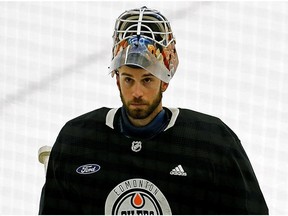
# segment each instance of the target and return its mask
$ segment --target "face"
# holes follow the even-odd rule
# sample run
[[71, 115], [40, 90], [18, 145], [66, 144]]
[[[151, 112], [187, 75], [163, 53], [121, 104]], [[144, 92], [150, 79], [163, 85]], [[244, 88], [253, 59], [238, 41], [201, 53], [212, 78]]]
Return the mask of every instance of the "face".
[[122, 102], [127, 112], [129, 119], [133, 121], [142, 121], [143, 124], [148, 123], [162, 110], [162, 92], [166, 90], [169, 84], [163, 82], [144, 69], [138, 68], [133, 68], [125, 66], [119, 67], [119, 74], [117, 77], [117, 84], [119, 89]]

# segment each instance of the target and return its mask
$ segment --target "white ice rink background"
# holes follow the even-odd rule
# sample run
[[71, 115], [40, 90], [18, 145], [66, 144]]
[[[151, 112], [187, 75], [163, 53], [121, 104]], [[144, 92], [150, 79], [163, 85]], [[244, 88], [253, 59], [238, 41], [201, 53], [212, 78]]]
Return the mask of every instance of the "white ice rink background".
[[[38, 149], [44, 145], [53, 145], [59, 131], [66, 121], [84, 113], [103, 106], [116, 107], [121, 105], [118, 91], [114, 80], [107, 74], [111, 56], [112, 36], [115, 18], [126, 9], [140, 7], [144, 4], [137, 1], [97, 2], [36, 2], [0, 2], [0, 214], [37, 214], [41, 189], [44, 183], [44, 168], [38, 161]], [[251, 161], [270, 210], [270, 214], [288, 215], [288, 34], [288, 2], [253, 2], [249, 1], [215, 2], [154, 1], [145, 3], [149, 7], [157, 8], [170, 20], [177, 42], [177, 48], [180, 60], [180, 65], [164, 96], [164, 106], [183, 107], [217, 116], [230, 126], [239, 137]]]

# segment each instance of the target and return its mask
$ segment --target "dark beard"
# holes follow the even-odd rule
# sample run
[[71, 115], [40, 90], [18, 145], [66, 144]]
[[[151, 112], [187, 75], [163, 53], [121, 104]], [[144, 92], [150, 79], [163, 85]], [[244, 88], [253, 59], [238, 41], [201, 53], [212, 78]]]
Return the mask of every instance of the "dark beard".
[[143, 101], [146, 105], [146, 102], [141, 99], [135, 98], [134, 99], [134, 100], [128, 103], [124, 100], [121, 90], [120, 93], [121, 100], [126, 111], [128, 115], [134, 119], [144, 119], [151, 115], [161, 102], [162, 100], [162, 93], [159, 89], [159, 92], [157, 96], [153, 101], [152, 104], [149, 105], [147, 109], [133, 109], [133, 110], [129, 108], [129, 104], [132, 103], [143, 103]]

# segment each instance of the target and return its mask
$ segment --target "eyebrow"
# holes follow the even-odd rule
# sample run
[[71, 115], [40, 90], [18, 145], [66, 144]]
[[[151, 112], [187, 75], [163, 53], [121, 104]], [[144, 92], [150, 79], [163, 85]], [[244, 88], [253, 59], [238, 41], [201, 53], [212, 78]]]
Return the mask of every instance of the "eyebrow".
[[[152, 77], [150, 76], [154, 77], [154, 75], [150, 73], [147, 73], [142, 76], [143, 77]], [[134, 76], [128, 73], [123, 72], [123, 73], [120, 74], [122, 75], [130, 77], [132, 77]]]

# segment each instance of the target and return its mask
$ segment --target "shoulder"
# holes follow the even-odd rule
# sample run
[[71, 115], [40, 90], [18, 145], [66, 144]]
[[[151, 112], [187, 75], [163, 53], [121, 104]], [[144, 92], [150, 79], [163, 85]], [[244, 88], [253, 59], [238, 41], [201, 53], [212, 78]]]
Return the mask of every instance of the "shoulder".
[[[233, 142], [238, 142], [240, 141], [237, 136], [229, 126], [228, 126], [218, 117], [188, 109], [180, 108], [179, 107], [177, 116], [174, 127], [178, 132], [187, 134], [188, 135], [196, 135], [206, 139], [214, 139], [212, 140], [217, 141], [223, 142], [223, 139], [227, 140], [227, 139]], [[170, 107], [169, 109], [173, 111]]]
[[101, 107], [103, 108], [96, 109], [76, 117], [66, 122], [62, 128], [59, 134], [60, 135], [66, 134], [67, 135], [75, 136], [79, 136], [79, 134], [83, 134], [84, 132], [95, 131], [101, 131], [106, 130], [106, 127], [103, 127], [105, 124], [107, 113], [112, 109], [105, 107]]
[[75, 123], [91, 121], [100, 122], [104, 121], [105, 123], [105, 119], [107, 114], [111, 109], [112, 108], [103, 107], [98, 109], [97, 109], [86, 113], [76, 117], [68, 121], [67, 124], [75, 124]]
[[110, 132], [108, 128], [109, 127], [105, 127], [105, 121], [107, 114], [111, 109], [109, 108], [103, 107], [86, 113], [72, 119], [65, 123], [58, 135], [53, 147], [54, 151], [63, 153], [64, 152], [71, 154], [77, 154], [82, 152], [86, 149], [88, 151], [96, 140], [100, 140], [104, 139]]
[[214, 116], [199, 112], [192, 110], [181, 108], [179, 110], [179, 120], [183, 121], [184, 122], [194, 122], [198, 121], [208, 123], [214, 123], [219, 124], [221, 121], [218, 117]]
[[177, 125], [179, 126], [181, 125], [186, 126], [191, 125], [189, 126], [205, 125], [222, 125], [222, 121], [217, 117], [203, 113], [188, 109], [180, 108], [166, 108], [170, 111], [171, 115], [171, 119], [174, 120], [176, 127]]
[[96, 129], [99, 127], [104, 128], [106, 127], [102, 127], [106, 124], [107, 126], [107, 118], [111, 112], [112, 111], [117, 109], [112, 108], [102, 107], [86, 113], [76, 117], [66, 122], [62, 129], [73, 128], [77, 127], [78, 128], [92, 128]]

